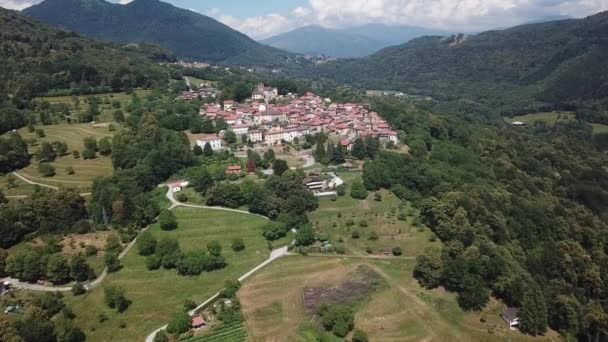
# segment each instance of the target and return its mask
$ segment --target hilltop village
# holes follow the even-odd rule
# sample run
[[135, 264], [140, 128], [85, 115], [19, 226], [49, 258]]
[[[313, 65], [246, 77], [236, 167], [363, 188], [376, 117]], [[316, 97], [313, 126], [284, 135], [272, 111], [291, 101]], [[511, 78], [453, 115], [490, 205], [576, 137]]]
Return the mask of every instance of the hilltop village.
[[[311, 92], [298, 97], [292, 94], [283, 96], [278, 94], [277, 89], [259, 85], [249, 100], [244, 103], [240, 103], [230, 100], [223, 101], [223, 105], [213, 103], [205, 105], [200, 109], [200, 115], [214, 122], [221, 118], [238, 137], [246, 136], [248, 142], [255, 144], [276, 145], [283, 142], [290, 143], [310, 134], [324, 133], [331, 137], [339, 139], [341, 145], [349, 151], [355, 138], [377, 137], [382, 144], [397, 144], [397, 132], [391, 129], [390, 125], [375, 112], [370, 110], [368, 104], [358, 103], [346, 103], [342, 104], [334, 103], [328, 98], [323, 98]], [[221, 132], [220, 136], [204, 134], [197, 135], [196, 140], [198, 145], [202, 147], [208, 143], [215, 150], [222, 149]]]

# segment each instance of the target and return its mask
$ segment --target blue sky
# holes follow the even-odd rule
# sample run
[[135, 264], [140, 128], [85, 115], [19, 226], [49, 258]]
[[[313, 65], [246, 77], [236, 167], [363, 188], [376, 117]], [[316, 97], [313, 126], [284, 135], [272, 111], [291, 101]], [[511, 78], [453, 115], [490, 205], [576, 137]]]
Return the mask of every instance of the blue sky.
[[[565, 17], [581, 18], [598, 12], [608, 10], [608, 0], [162, 0], [212, 17], [256, 39], [261, 39], [307, 25], [318, 25], [334, 28], [340, 28], [370, 23], [382, 23], [390, 25], [407, 25], [439, 29], [455, 32], [475, 32], [502, 27], [502, 28], [546, 18]], [[20, 10], [43, 0], [0, 0], [0, 7]], [[111, 0], [115, 2], [127, 3], [131, 0]]]

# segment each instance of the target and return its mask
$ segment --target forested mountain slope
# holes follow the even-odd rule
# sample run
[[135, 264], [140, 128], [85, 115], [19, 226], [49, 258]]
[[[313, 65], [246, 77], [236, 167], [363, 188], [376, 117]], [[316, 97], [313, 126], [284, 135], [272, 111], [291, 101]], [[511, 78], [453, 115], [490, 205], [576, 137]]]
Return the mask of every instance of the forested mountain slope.
[[81, 37], [76, 34], [55, 29], [28, 18], [16, 12], [0, 8], [0, 74], [3, 81], [0, 86], [10, 91], [13, 96], [25, 100], [51, 89], [57, 89], [106, 85], [118, 88], [126, 87], [147, 86], [166, 80], [166, 72], [146, 58], [142, 52], [149, 54], [157, 59], [172, 59], [171, 55], [152, 47], [141, 47], [133, 46], [123, 48], [97, 42]]
[[52, 25], [65, 28], [91, 37], [114, 42], [149, 42], [157, 44], [174, 52], [181, 58], [246, 65], [270, 65], [283, 63], [293, 57], [289, 53], [260, 44], [243, 34], [209, 17], [156, 0], [136, 0], [124, 5], [112, 3], [102, 0], [47, 0], [23, 11], [27, 15]]
[[517, 103], [519, 107], [539, 102], [551, 103], [602, 98], [608, 96], [608, 80], [605, 76], [608, 71], [608, 64], [605, 57], [608, 53], [608, 11], [583, 19], [564, 20], [524, 25], [500, 31], [490, 31], [471, 36], [460, 35], [448, 37], [426, 37], [415, 39], [403, 45], [388, 48], [366, 58], [335, 62], [315, 67], [305, 72], [308, 76], [340, 83], [346, 83], [365, 88], [397, 89], [414, 94], [428, 94], [440, 100], [448, 100], [464, 97], [482, 102], [491, 102], [508, 110], [507, 104]]
[[96, 42], [73, 33], [58, 30], [30, 19], [17, 12], [0, 8], [0, 133], [25, 125], [24, 113], [29, 107], [29, 100], [50, 90], [60, 90], [66, 93], [86, 93], [99, 89], [104, 89], [117, 91], [130, 89], [136, 87], [148, 87], [167, 82], [168, 76], [167, 69], [154, 62], [173, 60], [173, 56], [160, 48], [148, 45], [121, 47]]

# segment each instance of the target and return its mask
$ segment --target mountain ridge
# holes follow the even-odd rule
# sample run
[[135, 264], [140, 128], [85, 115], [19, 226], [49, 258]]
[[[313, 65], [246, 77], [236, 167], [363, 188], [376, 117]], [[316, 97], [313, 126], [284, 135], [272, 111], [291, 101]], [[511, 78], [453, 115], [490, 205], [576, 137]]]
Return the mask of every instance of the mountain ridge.
[[292, 54], [260, 44], [244, 34], [229, 27], [210, 17], [157, 0], [135, 0], [125, 5], [99, 0], [46, 0], [24, 10], [24, 14], [51, 25], [73, 31], [95, 39], [124, 43], [150, 42], [171, 50], [184, 60], [200, 60], [217, 63], [267, 65], [280, 64], [293, 58]]
[[487, 104], [493, 101], [504, 103], [505, 98], [525, 106], [542, 107], [542, 103], [565, 103], [608, 97], [608, 82], [603, 75], [608, 74], [608, 66], [600, 57], [608, 55], [608, 12], [603, 12], [581, 19], [570, 19], [523, 25], [503, 30], [492, 30], [469, 36], [457, 35], [446, 37], [423, 37], [414, 39], [405, 44], [386, 48], [370, 56], [364, 58], [331, 62], [306, 70], [307, 76], [339, 84], [347, 84], [361, 88], [398, 90], [411, 94], [429, 95], [440, 100], [472, 99], [481, 104]]
[[414, 38], [427, 35], [444, 35], [448, 32], [411, 26], [392, 26], [377, 23], [338, 29], [328, 28], [318, 25], [308, 25], [261, 40], [262, 43], [278, 48], [296, 53], [328, 56], [342, 58], [352, 58], [365, 57], [386, 47], [404, 43]]

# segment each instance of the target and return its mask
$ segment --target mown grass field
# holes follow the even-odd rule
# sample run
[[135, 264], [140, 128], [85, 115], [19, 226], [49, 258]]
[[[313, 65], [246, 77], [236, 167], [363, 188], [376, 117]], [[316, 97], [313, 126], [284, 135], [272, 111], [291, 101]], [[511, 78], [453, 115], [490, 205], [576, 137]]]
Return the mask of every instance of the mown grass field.
[[208, 83], [209, 83], [213, 84], [217, 82], [202, 79], [191, 76], [186, 76], [186, 78], [190, 80], [191, 85], [198, 87], [201, 87], [201, 84]]
[[[221, 242], [228, 265], [225, 269], [192, 277], [178, 276], [176, 270], [166, 270], [148, 271], [145, 266], [145, 257], [139, 256], [135, 247], [122, 261], [123, 268], [119, 272], [109, 275], [101, 286], [81, 297], [66, 296], [76, 315], [76, 323], [87, 335], [87, 341], [141, 341], [152, 331], [168, 322], [177, 311], [183, 309], [184, 300], [188, 299], [200, 303], [220, 290], [227, 279], [235, 279], [266, 259], [270, 254], [262, 234], [262, 228], [266, 222], [263, 218], [250, 215], [214, 210], [182, 208], [175, 210], [179, 223], [179, 229], [170, 232], [161, 231], [158, 225], [152, 226], [151, 231], [156, 237], [173, 237], [179, 240], [182, 251], [206, 250], [206, 244], [214, 239]], [[120, 286], [126, 290], [126, 296], [132, 303], [124, 313], [117, 313], [104, 304], [103, 288], [109, 286]], [[230, 241], [237, 236], [245, 240], [246, 250], [236, 253], [230, 247]], [[98, 319], [101, 313], [108, 315], [109, 320], [102, 322]], [[127, 323], [125, 328], [119, 328], [121, 322]]]
[[[82, 158], [74, 158], [71, 153], [74, 149], [80, 152], [84, 150], [84, 139], [88, 137], [94, 137], [98, 140], [105, 137], [112, 137], [113, 133], [105, 125], [81, 124], [56, 124], [58, 125], [40, 126], [36, 127], [43, 129], [46, 137], [39, 137], [24, 127], [17, 132], [25, 139], [36, 139], [37, 144], [29, 147], [29, 153], [34, 154], [42, 142], [64, 141], [68, 146], [69, 155], [58, 157], [52, 164], [56, 170], [56, 175], [52, 177], [42, 177], [37, 170], [38, 164], [34, 157], [28, 167], [17, 171], [24, 176], [33, 181], [58, 187], [62, 186], [79, 188], [82, 192], [88, 192], [95, 178], [112, 175], [113, 169], [110, 157], [104, 157], [99, 155], [94, 159], [86, 160]], [[32, 186], [20, 186], [11, 190], [10, 195], [27, 195], [31, 193]], [[74, 168], [75, 174], [69, 176], [67, 172], [68, 167]], [[5, 182], [6, 176], [0, 179], [0, 187]]]
[[[557, 333], [551, 332], [544, 336], [534, 338], [509, 330], [499, 316], [503, 306], [494, 300], [483, 312], [466, 313], [459, 308], [454, 295], [439, 289], [429, 291], [420, 287], [411, 275], [415, 260], [370, 260], [335, 257], [320, 258], [299, 256], [294, 256], [279, 260], [261, 271], [243, 285], [239, 293], [249, 333], [253, 341], [293, 341], [312, 342], [310, 331], [319, 322], [305, 312], [303, 304], [304, 288], [324, 284], [330, 286], [338, 282], [359, 265], [365, 264], [385, 278], [389, 286], [376, 292], [356, 307], [355, 328], [364, 330], [372, 341], [542, 341], [557, 340]], [[479, 321], [482, 315], [486, 317], [486, 323]]]
[[515, 116], [511, 118], [505, 118], [505, 121], [511, 123], [516, 121], [520, 121], [525, 123], [528, 125], [532, 125], [536, 121], [542, 121], [549, 125], [553, 125], [557, 122], [564, 122], [568, 121], [575, 120], [576, 116], [574, 112], [541, 112], [539, 113], [535, 113], [519, 116]]
[[[350, 185], [356, 180], [361, 180], [359, 173], [351, 172], [343, 172], [338, 175], [346, 182], [348, 189], [346, 196], [339, 197], [333, 202], [330, 197], [319, 198], [319, 208], [314, 212], [309, 214], [309, 218], [319, 233], [327, 234], [333, 243], [342, 241], [347, 253], [367, 254], [366, 249], [371, 247], [373, 254], [390, 253], [394, 247], [400, 247], [404, 256], [416, 256], [422, 253], [427, 246], [440, 246], [439, 241], [433, 242], [429, 241], [433, 235], [429, 229], [421, 226], [415, 227], [413, 223], [418, 214], [417, 210], [409, 204], [404, 204], [393, 194], [387, 191], [380, 191], [382, 200], [377, 202], [374, 198], [374, 193], [370, 192], [366, 200], [358, 200], [350, 197]], [[377, 240], [369, 239], [372, 232], [378, 236]], [[359, 233], [359, 238], [355, 240], [352, 236], [355, 231]], [[405, 214], [406, 220], [400, 220], [398, 214]]]
[[0, 189], [9, 199], [16, 198], [29, 195], [34, 191], [34, 186], [27, 183], [15, 177], [14, 180], [14, 186], [9, 187], [9, 181], [8, 183], [9, 175], [4, 175], [0, 177]]
[[594, 124], [591, 124], [593, 128], [593, 133], [596, 134], [607, 134], [608, 132], [608, 125], [602, 124], [592, 123]]

